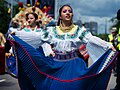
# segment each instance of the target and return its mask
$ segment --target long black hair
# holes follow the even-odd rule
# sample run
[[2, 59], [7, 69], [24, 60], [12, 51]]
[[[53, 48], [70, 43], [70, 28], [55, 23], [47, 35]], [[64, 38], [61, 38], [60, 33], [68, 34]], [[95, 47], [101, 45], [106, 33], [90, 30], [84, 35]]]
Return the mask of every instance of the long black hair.
[[72, 14], [73, 12], [73, 10], [71, 6], [67, 4], [63, 5], [59, 10], [59, 16], [57, 24], [58, 27], [60, 25], [60, 21], [61, 19], [60, 18], [62, 10], [65, 6], [67, 6], [71, 8]]

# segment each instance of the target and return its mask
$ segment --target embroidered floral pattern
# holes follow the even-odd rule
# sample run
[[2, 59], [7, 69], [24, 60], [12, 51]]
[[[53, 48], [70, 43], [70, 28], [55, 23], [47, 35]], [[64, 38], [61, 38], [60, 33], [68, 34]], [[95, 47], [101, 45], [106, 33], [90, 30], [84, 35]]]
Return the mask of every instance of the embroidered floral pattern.
[[56, 28], [53, 29], [54, 35], [55, 37], [59, 39], [63, 39], [61, 40], [65, 39], [65, 36], [66, 35], [68, 36], [66, 38], [71, 39], [72, 38], [76, 38], [78, 36], [79, 28], [77, 28], [76, 32], [73, 34], [68, 34], [67, 32], [67, 34], [59, 35], [56, 29]]
[[[81, 29], [83, 28], [78, 27], [74, 34], [70, 34], [68, 33], [61, 35], [57, 32], [56, 28], [53, 28], [53, 33], [55, 38], [62, 39], [62, 40], [66, 38], [69, 39], [71, 39], [79, 37], [81, 39], [83, 39], [83, 37], [86, 37], [84, 36], [90, 32], [86, 30]], [[80, 33], [81, 33], [81, 34], [80, 35]], [[65, 36], [66, 36], [66, 37], [65, 38]]]
[[83, 32], [82, 33], [79, 38], [82, 40], [85, 36], [85, 35], [89, 33], [89, 31], [87, 30]]

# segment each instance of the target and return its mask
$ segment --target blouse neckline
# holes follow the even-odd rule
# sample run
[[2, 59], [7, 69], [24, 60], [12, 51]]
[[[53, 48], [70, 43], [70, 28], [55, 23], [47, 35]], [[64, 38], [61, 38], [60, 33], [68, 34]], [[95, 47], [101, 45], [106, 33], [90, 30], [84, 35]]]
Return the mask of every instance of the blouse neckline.
[[75, 26], [68, 32], [63, 32], [58, 25], [57, 27], [56, 25], [56, 31], [59, 35], [70, 34], [75, 34], [76, 31], [78, 27], [77, 25], [73, 25]]

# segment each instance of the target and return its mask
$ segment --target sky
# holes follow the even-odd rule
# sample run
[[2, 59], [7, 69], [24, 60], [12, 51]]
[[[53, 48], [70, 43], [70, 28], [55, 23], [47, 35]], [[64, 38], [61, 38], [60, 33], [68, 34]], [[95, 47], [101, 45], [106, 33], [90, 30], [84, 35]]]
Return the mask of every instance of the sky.
[[[74, 21], [76, 21], [80, 19], [81, 19], [83, 23], [86, 22], [88, 22], [93, 21], [98, 22], [98, 33], [104, 33], [105, 31], [105, 24], [107, 27], [107, 33], [109, 33], [109, 28], [112, 24], [112, 23], [108, 21], [113, 17], [116, 17], [117, 10], [120, 9], [120, 0], [58, 0], [60, 5], [61, 6], [65, 4], [68, 4], [72, 6], [74, 14]], [[20, 0], [25, 2], [27, 0]]]
[[98, 33], [104, 33], [105, 31], [105, 24], [107, 27], [107, 33], [109, 33], [109, 27], [114, 23], [108, 21], [113, 17], [116, 17], [117, 10], [120, 9], [120, 0], [61, 0], [62, 4], [61, 2], [61, 5], [66, 4], [70, 4], [72, 6], [74, 13], [74, 19], [75, 21], [81, 19], [83, 23], [86, 22], [93, 21], [98, 22]]

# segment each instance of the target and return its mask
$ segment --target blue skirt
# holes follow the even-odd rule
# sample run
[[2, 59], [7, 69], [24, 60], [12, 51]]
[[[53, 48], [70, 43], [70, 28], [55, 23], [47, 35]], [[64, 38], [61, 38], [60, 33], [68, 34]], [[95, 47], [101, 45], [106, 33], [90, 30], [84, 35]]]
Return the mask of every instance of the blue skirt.
[[18, 77], [17, 62], [17, 61], [15, 57], [16, 56], [11, 56], [8, 58], [6, 58], [6, 67], [7, 73], [16, 78]]
[[42, 48], [39, 48], [39, 50], [34, 49], [33, 47], [28, 44], [17, 37], [15, 36], [13, 36], [15, 40], [16, 41], [10, 41], [16, 50], [18, 59], [18, 79], [21, 90], [106, 90], [108, 84], [112, 69], [113, 65], [113, 63], [117, 55], [117, 53], [113, 53], [113, 51], [111, 50], [109, 50], [103, 55], [89, 68], [86, 66], [86, 64], [82, 58], [78, 57], [73, 58], [70, 60], [60, 61], [53, 57], [45, 57], [43, 53]]

